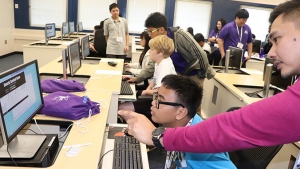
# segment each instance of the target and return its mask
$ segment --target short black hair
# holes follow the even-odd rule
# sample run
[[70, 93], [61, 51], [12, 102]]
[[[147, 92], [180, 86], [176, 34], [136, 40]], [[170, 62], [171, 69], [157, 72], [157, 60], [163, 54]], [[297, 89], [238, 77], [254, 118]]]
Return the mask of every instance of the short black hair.
[[145, 21], [144, 27], [145, 26], [146, 28], [150, 27], [157, 28], [163, 27], [166, 31], [167, 29], [167, 17], [163, 14], [159, 12], [154, 12], [149, 15]]
[[222, 29], [227, 23], [226, 20], [222, 18], [218, 19], [218, 20], [216, 23], [216, 25], [214, 29], [216, 33], [219, 32], [217, 26], [218, 21], [222, 22], [221, 23], [222, 25]]
[[112, 3], [109, 7], [109, 11], [110, 11], [114, 8], [119, 8], [117, 4], [116, 3]]
[[196, 39], [196, 42], [200, 43], [198, 42], [204, 42], [204, 37], [201, 33], [197, 33], [194, 37], [195, 41]]
[[104, 28], [100, 26], [102, 25], [95, 25], [94, 28], [96, 30]]
[[188, 32], [193, 36], [194, 36], [193, 29], [192, 27], [188, 27], [187, 29], [187, 33]]
[[203, 90], [195, 81], [190, 78], [186, 76], [178, 75], [174, 75], [170, 74], [172, 75], [166, 75], [162, 80], [162, 86], [163, 86], [168, 89], [174, 90], [177, 96], [176, 101], [177, 103], [181, 103], [182, 104], [187, 108], [188, 112], [188, 117], [192, 118], [194, 117], [196, 113], [198, 108], [201, 104], [203, 94]]
[[241, 9], [237, 11], [235, 15], [235, 19], [237, 16], [239, 19], [243, 18], [248, 19], [249, 18], [249, 14], [247, 10], [245, 9]]
[[272, 24], [277, 17], [282, 14], [283, 14], [283, 22], [285, 22], [289, 21], [294, 22], [296, 28], [299, 29], [300, 29], [300, 1], [298, 0], [290, 0], [288, 1], [287, 1], [278, 5], [271, 13], [269, 19], [270, 24]]

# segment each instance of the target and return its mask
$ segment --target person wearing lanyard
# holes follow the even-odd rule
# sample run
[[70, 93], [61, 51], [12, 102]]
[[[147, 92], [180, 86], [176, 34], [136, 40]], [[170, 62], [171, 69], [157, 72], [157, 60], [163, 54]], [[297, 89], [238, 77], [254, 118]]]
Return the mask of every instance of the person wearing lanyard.
[[220, 51], [222, 59], [222, 64], [224, 67], [225, 63], [225, 58], [226, 50], [227, 50], [229, 46], [236, 47], [243, 49], [245, 54], [246, 49], [248, 51], [248, 55], [247, 58], [243, 58], [242, 68], [246, 68], [246, 61], [250, 59], [252, 55], [252, 33], [250, 27], [246, 24], [248, 17], [249, 19], [249, 14], [247, 10], [245, 9], [240, 9], [235, 15], [235, 19], [234, 21], [227, 24], [223, 27], [218, 36], [217, 41]]
[[216, 26], [210, 33], [208, 41], [210, 42], [210, 46], [213, 46], [217, 48], [210, 56], [209, 59], [209, 63], [210, 65], [214, 65], [218, 66], [221, 59], [220, 49], [219, 51], [218, 47], [219, 48], [216, 40], [217, 40], [219, 33], [224, 26], [226, 25], [226, 21], [222, 18], [221, 18], [217, 21]]
[[[202, 122], [201, 117], [196, 113], [197, 109], [201, 103], [202, 97], [203, 88], [198, 85], [195, 81], [190, 78], [186, 76], [174, 75], [168, 75], [163, 78], [161, 82], [162, 84], [160, 88], [153, 94], [153, 98], [151, 110], [151, 117], [153, 121], [167, 127], [173, 128], [178, 127], [191, 126]], [[235, 165], [231, 162], [228, 156], [228, 153], [193, 153], [177, 151], [168, 151], [166, 156], [165, 169], [175, 169], [190, 168], [213, 169], [236, 169]], [[130, 124], [128, 127], [130, 128]]]
[[117, 4], [116, 3], [112, 3], [109, 7], [110, 12], [112, 15], [110, 19], [107, 19], [104, 23], [104, 33], [107, 43], [106, 56], [110, 58], [125, 58], [127, 53], [129, 49], [129, 39], [128, 26], [127, 22], [125, 18], [119, 17], [119, 8]]

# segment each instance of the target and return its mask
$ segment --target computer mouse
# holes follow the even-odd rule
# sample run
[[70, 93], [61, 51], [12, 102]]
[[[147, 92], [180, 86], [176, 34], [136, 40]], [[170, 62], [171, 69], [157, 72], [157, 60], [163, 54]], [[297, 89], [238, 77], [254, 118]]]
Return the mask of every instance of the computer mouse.
[[124, 81], [130, 80], [130, 78], [126, 77], [121, 80]]
[[117, 62], [110, 61], [109, 60], [108, 65], [115, 67], [117, 64]]

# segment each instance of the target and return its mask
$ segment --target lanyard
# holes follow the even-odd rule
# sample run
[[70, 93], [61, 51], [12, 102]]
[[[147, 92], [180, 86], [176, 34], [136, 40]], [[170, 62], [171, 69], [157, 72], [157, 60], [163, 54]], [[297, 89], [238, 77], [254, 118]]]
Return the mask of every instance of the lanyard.
[[216, 40], [217, 38], [219, 33], [216, 33]]
[[296, 75], [294, 77], [294, 83], [292, 84], [294, 84], [298, 81], [299, 77], [300, 76]]
[[[165, 164], [165, 169], [168, 169], [177, 168], [175, 163], [176, 160], [178, 160], [179, 165], [183, 168], [187, 168], [187, 165], [185, 157], [185, 153], [180, 152], [176, 151], [171, 151], [173, 152], [167, 151], [166, 163]], [[188, 124], [185, 126], [190, 126], [192, 124], [193, 118], [187, 123]]]
[[116, 29], [118, 33], [119, 36], [119, 30], [112, 19], [110, 18], [111, 21]]
[[237, 30], [237, 32], [240, 39], [240, 43], [241, 42], [243, 33], [243, 27], [241, 27], [241, 33], [239, 33], [238, 26], [236, 24]]

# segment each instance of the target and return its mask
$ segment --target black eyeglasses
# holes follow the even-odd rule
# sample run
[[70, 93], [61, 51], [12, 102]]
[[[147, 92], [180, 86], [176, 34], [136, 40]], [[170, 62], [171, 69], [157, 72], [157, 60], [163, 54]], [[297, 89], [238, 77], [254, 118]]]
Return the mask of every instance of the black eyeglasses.
[[179, 103], [167, 102], [163, 102], [158, 100], [158, 92], [154, 92], [153, 95], [153, 100], [157, 103], [155, 105], [158, 110], [159, 108], [159, 104], [162, 104], [172, 106], [183, 106], [181, 107], [185, 108], [184, 105], [183, 105]]

